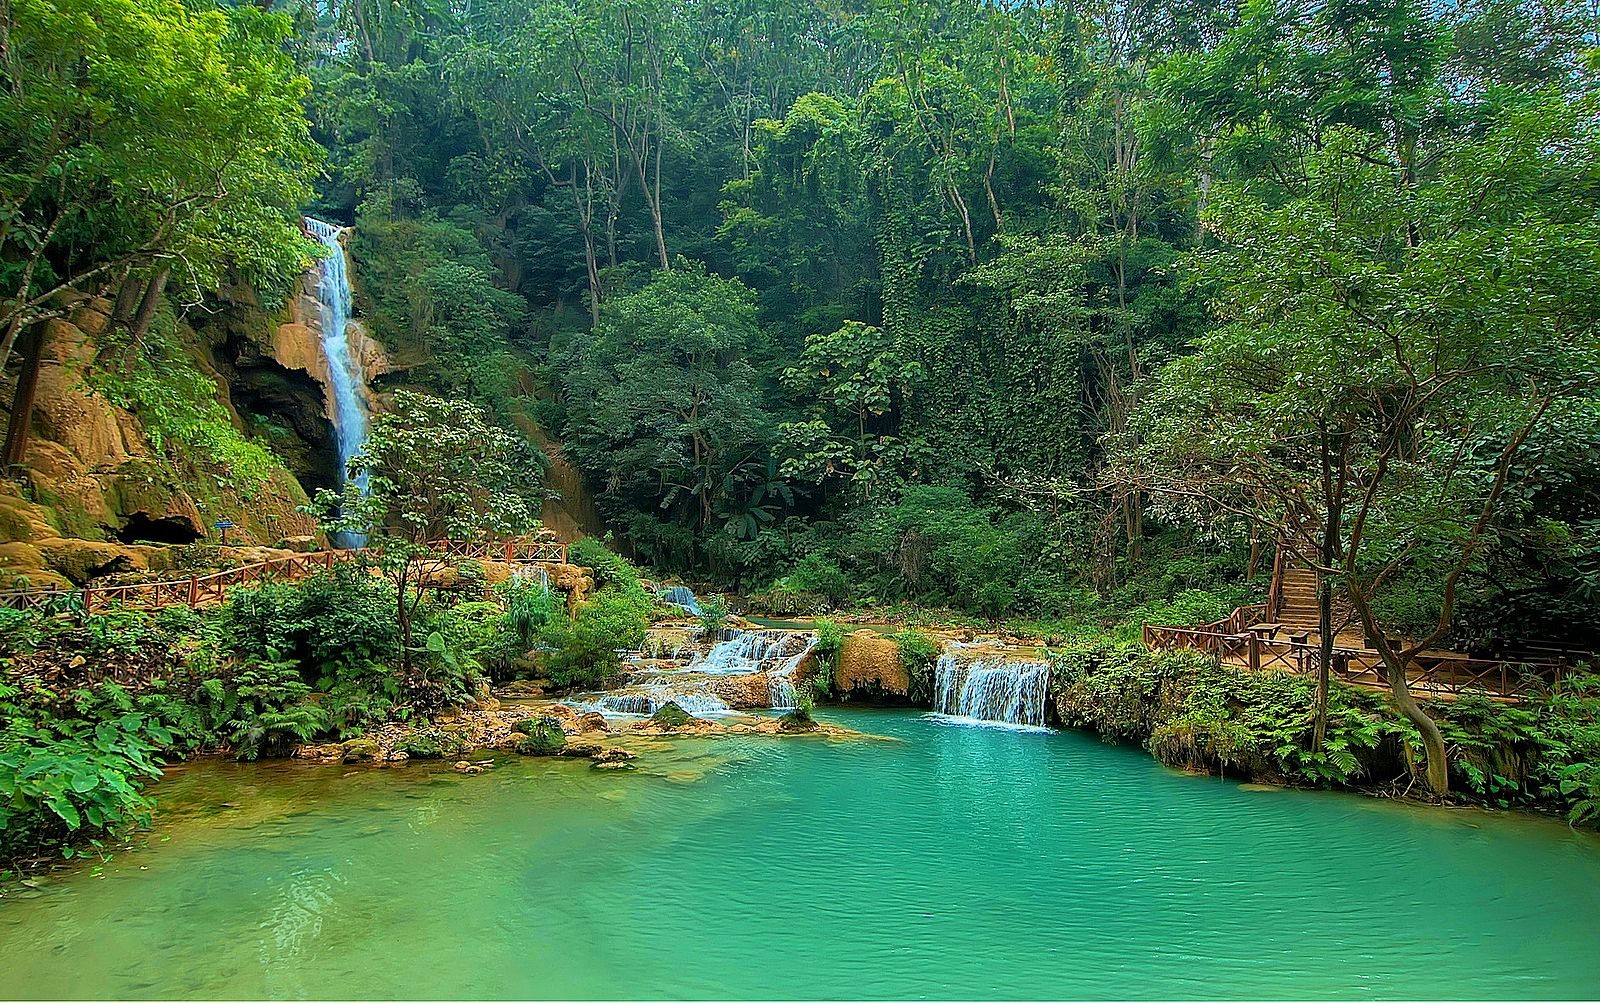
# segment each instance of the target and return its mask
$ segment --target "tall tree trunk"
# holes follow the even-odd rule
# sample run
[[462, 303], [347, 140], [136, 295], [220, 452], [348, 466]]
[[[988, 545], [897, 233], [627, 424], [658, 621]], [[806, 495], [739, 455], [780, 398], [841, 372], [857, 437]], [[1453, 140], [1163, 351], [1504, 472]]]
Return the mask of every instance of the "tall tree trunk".
[[126, 327], [130, 325], [143, 288], [142, 282], [136, 277], [130, 274], [125, 277], [120, 285], [111, 316], [112, 327]]
[[25, 463], [28, 439], [31, 428], [31, 419], [36, 401], [45, 327], [44, 323], [31, 324], [26, 335], [21, 341], [20, 359], [21, 364], [4, 443], [3, 466], [8, 474]]

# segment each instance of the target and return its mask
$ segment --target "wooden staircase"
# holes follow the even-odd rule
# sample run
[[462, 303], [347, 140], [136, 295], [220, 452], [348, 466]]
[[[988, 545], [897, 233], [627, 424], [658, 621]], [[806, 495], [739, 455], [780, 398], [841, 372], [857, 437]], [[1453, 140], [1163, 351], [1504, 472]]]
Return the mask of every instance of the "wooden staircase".
[[1288, 633], [1316, 633], [1319, 627], [1319, 609], [1317, 593], [1321, 578], [1318, 572], [1289, 559], [1282, 568], [1275, 587], [1277, 603], [1275, 620]]

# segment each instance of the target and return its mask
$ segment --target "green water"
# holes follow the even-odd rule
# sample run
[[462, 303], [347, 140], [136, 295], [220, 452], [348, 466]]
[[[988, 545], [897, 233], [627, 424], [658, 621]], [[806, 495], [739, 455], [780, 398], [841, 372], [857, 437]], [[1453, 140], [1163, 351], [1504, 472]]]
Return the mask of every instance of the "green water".
[[98, 876], [86, 870], [53, 879], [29, 897], [0, 900], [0, 995], [28, 997], [933, 997], [1595, 997], [1600, 987], [1600, 840], [1541, 819], [1413, 808], [1352, 796], [1259, 790], [1163, 771], [1138, 750], [1108, 747], [1083, 734], [1030, 734], [935, 725], [910, 712], [851, 711], [824, 715], [901, 741], [844, 743], [809, 739], [701, 741], [649, 752], [639, 773], [605, 773], [580, 762], [509, 759], [481, 778], [416, 767], [386, 771], [199, 763], [177, 771], [159, 789], [166, 809], [147, 849], [121, 855]]

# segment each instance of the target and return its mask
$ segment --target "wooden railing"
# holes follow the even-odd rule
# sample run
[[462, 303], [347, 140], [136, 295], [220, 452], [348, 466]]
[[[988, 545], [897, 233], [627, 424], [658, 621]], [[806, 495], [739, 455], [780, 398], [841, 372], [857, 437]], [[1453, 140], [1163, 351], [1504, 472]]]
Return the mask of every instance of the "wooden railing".
[[[147, 611], [181, 605], [196, 608], [223, 602], [229, 588], [269, 581], [294, 581], [358, 557], [358, 550], [327, 550], [258, 562], [203, 575], [113, 585], [89, 586], [77, 589], [47, 589], [0, 591], [0, 608], [24, 610], [54, 607], [92, 612], [116, 606]], [[504, 541], [434, 541], [430, 546], [447, 559], [501, 561], [510, 564], [567, 563], [568, 546], [555, 541], [521, 538]]]
[[566, 564], [568, 560], [568, 545], [556, 541], [522, 537], [503, 541], [465, 541], [443, 540], [432, 541], [429, 545], [445, 557], [462, 560], [485, 560], [509, 564], [542, 563]]
[[147, 610], [178, 606], [198, 607], [221, 602], [231, 587], [268, 581], [293, 581], [332, 567], [337, 562], [350, 559], [355, 552], [335, 550], [295, 555], [240, 566], [209, 574], [124, 584], [85, 587], [78, 589], [49, 589], [0, 592], [0, 608], [33, 609], [57, 605], [92, 612], [114, 606]]
[[[1408, 685], [1422, 696], [1456, 696], [1474, 692], [1515, 701], [1547, 693], [1572, 670], [1566, 659], [1536, 660], [1478, 659], [1451, 653], [1426, 653], [1416, 656], [1409, 667]], [[1143, 631], [1144, 644], [1155, 650], [1189, 649], [1201, 651], [1233, 664], [1242, 664], [1254, 671], [1285, 671], [1305, 675], [1316, 674], [1321, 658], [1320, 646], [1311, 643], [1271, 638], [1247, 630], [1240, 632], [1218, 629], [1229, 620], [1194, 628], [1146, 625]], [[1388, 680], [1381, 658], [1374, 652], [1335, 648], [1329, 668], [1330, 676], [1356, 686], [1387, 690]]]

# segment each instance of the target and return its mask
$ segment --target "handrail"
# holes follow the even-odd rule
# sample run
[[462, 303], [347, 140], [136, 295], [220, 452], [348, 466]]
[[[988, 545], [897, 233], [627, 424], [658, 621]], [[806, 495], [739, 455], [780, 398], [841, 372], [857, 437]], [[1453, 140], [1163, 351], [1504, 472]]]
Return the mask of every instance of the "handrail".
[[[158, 609], [176, 606], [197, 607], [225, 600], [227, 588], [274, 579], [292, 581], [307, 577], [311, 572], [330, 569], [337, 563], [356, 559], [360, 551], [337, 549], [293, 555], [256, 562], [204, 575], [191, 574], [188, 578], [162, 579], [127, 584], [90, 586], [74, 589], [44, 589], [0, 591], [0, 608], [23, 610], [42, 608], [58, 602], [75, 602], [86, 613], [114, 604], [143, 609]], [[510, 564], [567, 564], [568, 546], [555, 541], [522, 537], [503, 541], [432, 541], [429, 546], [446, 558], [500, 560]]]
[[[1508, 700], [1521, 700], [1547, 691], [1562, 681], [1571, 669], [1565, 659], [1541, 660], [1479, 659], [1462, 656], [1420, 654], [1413, 659], [1407, 681], [1413, 688], [1431, 693], [1457, 695], [1480, 692]], [[1190, 649], [1212, 654], [1220, 660], [1242, 661], [1253, 671], [1284, 670], [1304, 675], [1316, 673], [1322, 656], [1320, 646], [1304, 642], [1266, 638], [1248, 630], [1233, 632], [1216, 629], [1227, 620], [1195, 628], [1146, 624], [1143, 629], [1144, 644], [1154, 650]], [[1329, 674], [1351, 684], [1368, 688], [1388, 689], [1386, 668], [1376, 653], [1335, 648]]]

